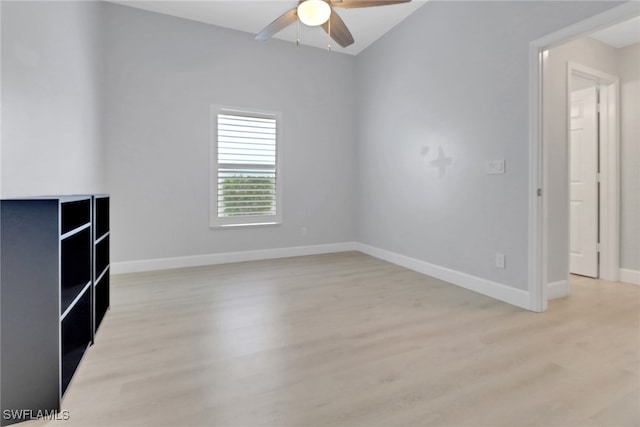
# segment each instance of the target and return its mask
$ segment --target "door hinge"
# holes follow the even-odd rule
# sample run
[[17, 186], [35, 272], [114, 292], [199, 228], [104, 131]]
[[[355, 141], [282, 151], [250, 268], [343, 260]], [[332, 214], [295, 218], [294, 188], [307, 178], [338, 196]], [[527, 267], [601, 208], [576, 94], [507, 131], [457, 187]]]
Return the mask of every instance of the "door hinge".
[[539, 188], [537, 190], [537, 196], [540, 197], [542, 196], [542, 190], [543, 189]]
[[601, 112], [601, 105], [602, 104], [598, 103], [596, 105], [596, 112], [599, 113]]
[[597, 243], [596, 248], [597, 252], [599, 253], [601, 251], [601, 247], [600, 243]]
[[598, 173], [596, 175], [597, 182], [600, 183], [601, 181], [601, 175], [602, 174]]

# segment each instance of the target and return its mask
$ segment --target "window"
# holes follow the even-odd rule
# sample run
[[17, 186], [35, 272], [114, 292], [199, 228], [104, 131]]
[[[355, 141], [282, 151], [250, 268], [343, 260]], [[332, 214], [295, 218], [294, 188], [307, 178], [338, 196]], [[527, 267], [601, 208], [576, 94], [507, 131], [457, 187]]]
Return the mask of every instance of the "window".
[[279, 149], [281, 144], [280, 131], [280, 113], [249, 112], [217, 107], [212, 107], [212, 157], [210, 227], [268, 224], [278, 224], [281, 220]]

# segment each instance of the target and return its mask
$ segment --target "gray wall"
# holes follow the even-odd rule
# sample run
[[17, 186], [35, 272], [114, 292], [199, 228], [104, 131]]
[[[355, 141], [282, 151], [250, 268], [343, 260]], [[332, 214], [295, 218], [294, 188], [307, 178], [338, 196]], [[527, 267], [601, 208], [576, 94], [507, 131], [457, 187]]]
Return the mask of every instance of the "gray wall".
[[640, 202], [639, 150], [637, 118], [639, 114], [638, 105], [638, 83], [640, 71], [638, 61], [640, 45], [617, 49], [591, 38], [584, 37], [550, 49], [545, 74], [544, 103], [545, 116], [544, 121], [545, 137], [548, 144], [545, 159], [548, 166], [549, 181], [548, 192], [549, 253], [548, 264], [549, 281], [553, 282], [567, 279], [569, 249], [567, 237], [568, 229], [568, 189], [566, 185], [568, 169], [568, 151], [566, 113], [567, 63], [574, 62], [616, 76], [620, 77], [621, 107], [621, 133], [620, 144], [621, 148], [620, 189], [621, 212], [620, 237], [620, 267], [636, 270], [640, 270]]
[[[583, 2], [429, 2], [360, 55], [357, 61], [359, 120], [358, 168], [359, 172], [358, 241], [520, 289], [527, 289], [528, 245], [528, 213], [529, 42], [615, 5], [611, 3]], [[506, 158], [506, 175], [488, 175], [484, 173], [485, 161]], [[506, 253], [506, 270], [496, 269], [495, 252]], [[450, 164], [441, 170], [436, 162], [441, 149]]]
[[[430, 2], [356, 58], [276, 41], [256, 43], [251, 35], [111, 4], [84, 2], [2, 2], [2, 196], [102, 191], [102, 166], [106, 176], [105, 190], [112, 193], [113, 258], [114, 262], [359, 240], [378, 247], [525, 290], [527, 264], [528, 90], [528, 45], [531, 40], [616, 5], [610, 2]], [[209, 107], [211, 103], [284, 112], [284, 222], [282, 226], [231, 230], [212, 230], [208, 228]], [[485, 175], [484, 163], [493, 159], [507, 159], [506, 175]], [[494, 268], [495, 252], [507, 254], [507, 270]], [[442, 169], [437, 166], [440, 149], [444, 158]]]
[[[354, 237], [355, 187], [355, 146], [354, 57], [272, 40], [266, 43], [257, 43], [251, 34], [221, 28], [117, 5], [105, 4], [105, 140], [107, 148], [108, 188], [112, 195], [113, 262], [352, 241]], [[214, 230], [208, 227], [209, 182], [210, 104], [281, 111], [284, 123], [283, 160], [283, 225], [277, 226]]]
[[619, 66], [619, 75], [621, 82], [621, 171], [621, 241], [620, 264], [621, 268], [640, 271], [640, 123], [638, 119], [640, 115], [640, 44], [635, 44], [618, 50]]
[[26, 2], [2, 1], [2, 50], [2, 105], [1, 184], [1, 197], [9, 197], [48, 194], [87, 193], [103, 191], [103, 156], [101, 138], [101, 75], [100, 4], [92, 2]]

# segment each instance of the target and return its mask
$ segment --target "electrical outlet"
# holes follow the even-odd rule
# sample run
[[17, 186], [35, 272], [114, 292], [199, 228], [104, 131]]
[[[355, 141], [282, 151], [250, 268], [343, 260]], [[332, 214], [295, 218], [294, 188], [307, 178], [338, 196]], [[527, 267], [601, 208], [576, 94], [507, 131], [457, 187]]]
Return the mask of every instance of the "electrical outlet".
[[496, 253], [495, 260], [496, 267], [501, 269], [505, 269], [506, 267], [506, 258], [504, 254], [500, 253]]
[[308, 230], [307, 227], [304, 226], [300, 228], [300, 235], [302, 236], [306, 236], [308, 234]]
[[487, 174], [504, 174], [506, 170], [506, 164], [505, 160], [492, 160], [487, 162], [485, 166], [485, 170]]

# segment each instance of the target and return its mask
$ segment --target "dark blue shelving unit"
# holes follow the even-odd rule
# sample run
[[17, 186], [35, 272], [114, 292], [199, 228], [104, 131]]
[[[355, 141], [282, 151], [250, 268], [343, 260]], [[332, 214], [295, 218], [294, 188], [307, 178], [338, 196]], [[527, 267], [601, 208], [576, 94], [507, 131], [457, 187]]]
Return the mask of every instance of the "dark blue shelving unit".
[[0, 403], [1, 409], [0, 426], [27, 420], [29, 413], [60, 410], [60, 402], [87, 348], [93, 343], [95, 332], [109, 305], [109, 237], [108, 222], [109, 198], [105, 195], [78, 195], [0, 200]]

